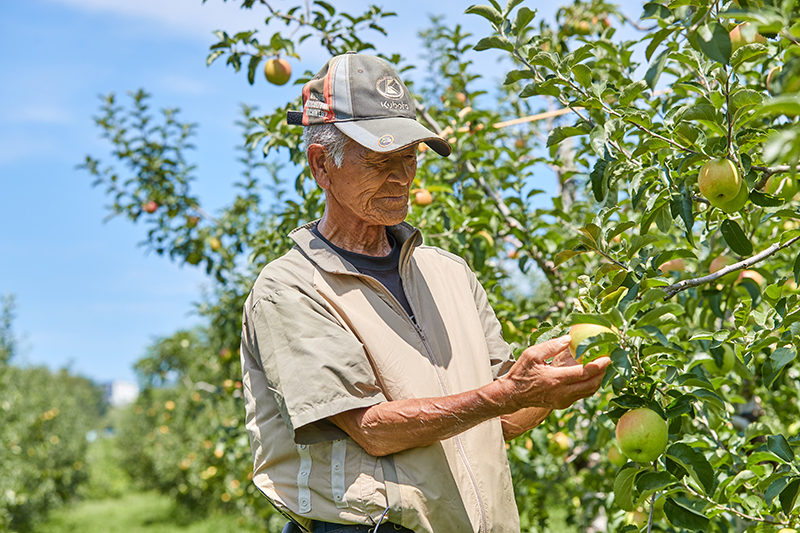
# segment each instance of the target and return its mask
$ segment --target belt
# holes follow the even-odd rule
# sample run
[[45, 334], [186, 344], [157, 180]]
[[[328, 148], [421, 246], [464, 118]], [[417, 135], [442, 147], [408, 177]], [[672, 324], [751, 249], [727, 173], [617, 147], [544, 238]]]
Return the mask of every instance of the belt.
[[[374, 531], [375, 526], [359, 524], [339, 524], [327, 522], [315, 521], [313, 526], [312, 533], [370, 533]], [[384, 522], [378, 528], [378, 533], [413, 533], [413, 531], [404, 527], [394, 524]]]

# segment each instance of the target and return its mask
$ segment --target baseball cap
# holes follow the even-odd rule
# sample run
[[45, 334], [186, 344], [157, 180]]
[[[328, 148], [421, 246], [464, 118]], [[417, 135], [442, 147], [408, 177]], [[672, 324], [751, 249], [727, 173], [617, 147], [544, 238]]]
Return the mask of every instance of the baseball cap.
[[441, 156], [450, 156], [451, 146], [443, 139], [419, 123], [416, 119], [414, 99], [391, 64], [383, 59], [369, 55], [349, 52], [330, 59], [326, 64], [303, 88], [303, 111], [288, 111], [287, 123], [305, 126], [319, 124], [332, 123], [348, 137], [369, 149], [378, 152], [393, 152], [415, 143], [424, 142]]

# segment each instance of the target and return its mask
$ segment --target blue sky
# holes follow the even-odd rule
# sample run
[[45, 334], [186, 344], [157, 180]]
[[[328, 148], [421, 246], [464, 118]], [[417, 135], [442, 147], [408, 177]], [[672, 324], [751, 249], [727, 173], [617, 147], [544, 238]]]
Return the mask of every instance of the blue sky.
[[[132, 366], [154, 339], [200, 323], [192, 308], [210, 282], [200, 269], [181, 266], [136, 246], [145, 236], [145, 227], [118, 218], [104, 223], [106, 199], [101, 189], [92, 188], [89, 174], [75, 168], [88, 154], [108, 161], [108, 147], [91, 121], [101, 103], [97, 97], [113, 91], [123, 99], [127, 91], [143, 88], [153, 95], [152, 108], [180, 107], [182, 119], [200, 124], [191, 159], [197, 166], [195, 188], [205, 208], [212, 212], [228, 201], [239, 172], [235, 149], [241, 138], [235, 123], [242, 102], [267, 110], [295, 96], [299, 89], [292, 86], [274, 87], [259, 78], [254, 86], [221, 63], [206, 68], [205, 58], [215, 30], [237, 31], [259, 28], [265, 36], [275, 30], [262, 28], [265, 11], [238, 10], [238, 2], [187, 0], [28, 0], [0, 3], [0, 31], [7, 46], [0, 60], [0, 255], [0, 294], [14, 294], [18, 305], [14, 327], [22, 345], [16, 363], [65, 367], [99, 382], [134, 379]], [[410, 0], [385, 6], [400, 15], [387, 24], [389, 39], [376, 39], [382, 52], [400, 52], [412, 60], [422, 52], [411, 45], [431, 14], [447, 14], [447, 21], [457, 21], [478, 38], [489, 33], [485, 19], [461, 14], [470, 3], [446, 0], [435, 3]], [[299, 49], [303, 62], [292, 61], [295, 72], [320, 69], [327, 55], [311, 46]], [[493, 80], [505, 75], [495, 56], [475, 53], [476, 68]], [[341, 11], [360, 12], [366, 3], [352, 0], [333, 2]], [[556, 4], [529, 2], [543, 17], [552, 18]], [[630, 2], [630, 15], [637, 15], [639, 3]], [[296, 2], [275, 0], [280, 8]]]

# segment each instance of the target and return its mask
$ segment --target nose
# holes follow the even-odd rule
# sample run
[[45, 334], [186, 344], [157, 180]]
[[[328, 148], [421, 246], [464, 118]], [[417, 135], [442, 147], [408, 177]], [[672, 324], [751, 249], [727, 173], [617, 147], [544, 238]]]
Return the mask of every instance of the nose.
[[398, 183], [407, 186], [413, 181], [416, 171], [416, 156], [414, 155], [409, 157], [408, 154], [399, 154], [393, 154], [389, 161], [387, 181]]

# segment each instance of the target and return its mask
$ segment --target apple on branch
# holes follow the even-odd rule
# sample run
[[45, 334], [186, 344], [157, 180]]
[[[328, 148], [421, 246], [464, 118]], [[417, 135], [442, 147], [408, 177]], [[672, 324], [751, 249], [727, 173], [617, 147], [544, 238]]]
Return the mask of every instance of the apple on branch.
[[725, 158], [710, 160], [701, 167], [698, 177], [698, 186], [702, 195], [707, 199], [712, 206], [722, 209], [725, 213], [732, 213], [741, 210], [749, 199], [749, 192], [746, 183], [741, 177], [737, 167], [733, 162]]
[[601, 325], [595, 324], [575, 324], [571, 326], [569, 333], [571, 339], [569, 347], [572, 357], [581, 362], [582, 356], [576, 356], [578, 347], [585, 339], [605, 333], [612, 333], [617, 334], [617, 331]]
[[265, 63], [264, 70], [267, 81], [276, 85], [283, 85], [289, 81], [292, 72], [290, 64], [285, 59], [279, 58], [272, 58]]
[[792, 199], [798, 193], [798, 180], [792, 176], [779, 177], [772, 175], [767, 181], [764, 188], [764, 192], [786, 200]]
[[654, 461], [663, 453], [668, 441], [668, 428], [667, 423], [657, 412], [645, 407], [629, 411], [622, 415], [617, 424], [615, 433], [617, 442], [623, 454], [632, 460], [642, 463], [648, 463]]
[[684, 260], [680, 258], [676, 258], [665, 262], [659, 265], [658, 269], [665, 273], [668, 272], [684, 272], [686, 266]]

